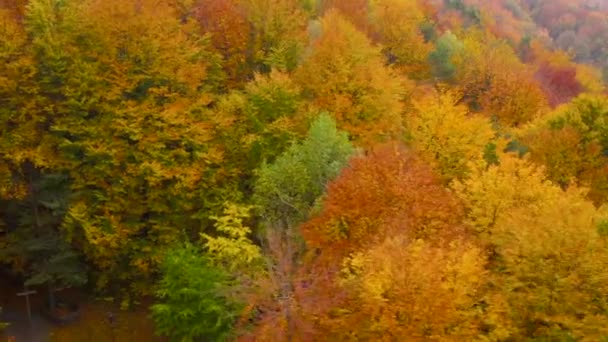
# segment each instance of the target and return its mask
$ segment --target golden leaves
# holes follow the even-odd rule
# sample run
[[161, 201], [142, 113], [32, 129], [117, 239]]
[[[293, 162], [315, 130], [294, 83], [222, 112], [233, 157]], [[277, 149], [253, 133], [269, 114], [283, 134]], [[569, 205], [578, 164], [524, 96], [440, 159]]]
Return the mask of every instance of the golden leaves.
[[394, 137], [400, 133], [402, 128], [401, 113], [403, 107], [401, 100], [405, 91], [403, 81], [390, 69], [386, 67], [379, 49], [373, 46], [364, 34], [358, 31], [336, 11], [328, 11], [320, 22], [323, 30], [320, 38], [314, 42], [313, 49], [297, 71], [295, 77], [305, 93], [311, 96], [318, 107], [332, 113], [338, 123], [339, 128], [346, 130], [356, 140], [365, 145], [370, 145], [379, 139]]
[[427, 96], [419, 100], [413, 100], [413, 112], [406, 117], [408, 132], [414, 146], [430, 161], [438, 164], [438, 169], [444, 179], [449, 182], [453, 179], [462, 179], [470, 173], [468, 162], [478, 163], [482, 161], [484, 149], [494, 138], [495, 134], [488, 120], [478, 116], [471, 116], [464, 105], [458, 105], [456, 96], [451, 91]]

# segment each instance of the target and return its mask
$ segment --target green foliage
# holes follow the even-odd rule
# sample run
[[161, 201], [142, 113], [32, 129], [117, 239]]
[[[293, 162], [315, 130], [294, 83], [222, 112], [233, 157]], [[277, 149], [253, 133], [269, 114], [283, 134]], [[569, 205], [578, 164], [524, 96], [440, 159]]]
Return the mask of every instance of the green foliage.
[[254, 203], [260, 207], [262, 219], [268, 223], [294, 224], [306, 218], [315, 201], [323, 194], [326, 184], [338, 175], [347, 162], [350, 156], [354, 153], [354, 149], [348, 140], [346, 133], [337, 130], [334, 120], [327, 114], [321, 114], [312, 124], [307, 136], [302, 143], [293, 145], [271, 164], [263, 164], [258, 171], [258, 178], [255, 184]]
[[553, 130], [558, 130], [567, 127], [572, 127], [581, 134], [585, 142], [598, 141], [604, 150], [608, 150], [608, 101], [605, 96], [597, 96], [584, 94], [576, 98], [570, 103], [566, 105], [548, 120], [548, 126]]
[[12, 200], [7, 203], [6, 213], [7, 217], [12, 217], [12, 221], [17, 222], [15, 229], [8, 234], [8, 247], [0, 251], [0, 259], [25, 266], [22, 272], [26, 279], [25, 284], [29, 286], [38, 285], [47, 285], [51, 288], [56, 286], [67, 287], [84, 285], [87, 281], [87, 270], [82, 260], [82, 255], [75, 250], [67, 239], [58, 229], [66, 210], [69, 196], [68, 185], [66, 177], [60, 174], [52, 174], [40, 175], [38, 171], [30, 167], [28, 173], [31, 178], [29, 196], [23, 200]]
[[436, 40], [436, 49], [429, 54], [429, 62], [431, 63], [433, 74], [438, 78], [444, 80], [449, 80], [453, 78], [456, 72], [456, 67], [452, 61], [452, 57], [460, 51], [463, 47], [463, 45], [453, 33], [448, 31]]
[[[608, 103], [601, 73], [608, 80], [605, 43], [608, 26], [602, 6], [586, 0], [539, 1], [535, 0], [474, 1], [470, 0], [0, 0], [0, 267], [9, 267], [30, 286], [48, 285], [50, 306], [54, 306], [53, 287], [82, 285], [95, 278], [95, 289], [120, 300], [122, 309], [155, 292], [159, 300], [151, 309], [159, 333], [178, 341], [218, 341], [235, 338], [242, 325], [253, 324], [256, 340], [497, 340], [605, 340], [608, 333], [608, 207], [602, 205], [608, 198]], [[552, 110], [547, 103], [570, 94], [574, 88], [588, 92]], [[352, 267], [349, 277], [340, 280], [340, 265]], [[349, 139], [366, 150], [360, 159]], [[557, 45], [577, 55], [553, 50]], [[405, 132], [410, 146], [401, 146]], [[595, 65], [576, 64], [586, 59]]]
[[153, 318], [156, 324], [158, 333], [169, 337], [171, 341], [187, 342], [198, 341], [225, 341], [230, 335], [231, 329], [239, 312], [240, 305], [234, 302], [225, 291], [229, 286], [229, 277], [223, 270], [215, 266], [192, 245], [187, 245], [173, 249], [168, 253], [162, 267], [162, 277], [156, 295], [158, 302], [151, 307]]
[[57, 236], [46, 236], [35, 239], [31, 239], [23, 244], [24, 251], [33, 259], [29, 279], [24, 283], [29, 286], [47, 284], [57, 286], [73, 286], [84, 285], [87, 281], [86, 270], [83, 264], [81, 263], [82, 257], [71, 248], [71, 246]]
[[499, 162], [498, 156], [496, 151], [497, 147], [496, 143], [492, 142], [490, 142], [484, 147], [483, 158], [487, 165], [497, 165]]
[[537, 120], [524, 130], [521, 139], [528, 145], [532, 160], [541, 164], [546, 168], [548, 177], [553, 181], [565, 187], [573, 181], [590, 188], [589, 197], [597, 203], [604, 203], [608, 197], [607, 178], [608, 180], [608, 160], [605, 155], [608, 150], [608, 102], [604, 96], [583, 94], [567, 104], [560, 107], [554, 112]]

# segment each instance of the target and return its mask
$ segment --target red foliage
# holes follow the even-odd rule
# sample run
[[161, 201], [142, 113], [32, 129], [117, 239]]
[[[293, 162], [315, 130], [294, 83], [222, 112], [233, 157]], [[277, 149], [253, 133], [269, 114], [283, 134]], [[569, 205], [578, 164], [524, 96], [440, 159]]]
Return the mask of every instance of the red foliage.
[[583, 91], [583, 87], [576, 79], [576, 68], [572, 66], [553, 66], [547, 63], [543, 63], [539, 68], [535, 75], [547, 97], [549, 103], [553, 106], [568, 102], [571, 99], [575, 97]]

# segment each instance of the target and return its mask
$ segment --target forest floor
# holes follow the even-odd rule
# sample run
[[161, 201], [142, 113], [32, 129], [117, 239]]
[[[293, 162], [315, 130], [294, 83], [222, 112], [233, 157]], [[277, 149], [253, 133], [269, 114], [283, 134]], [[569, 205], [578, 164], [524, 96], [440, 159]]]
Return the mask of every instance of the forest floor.
[[[0, 321], [6, 321], [11, 324], [4, 333], [0, 333], [0, 342], [11, 341], [8, 337], [15, 337], [12, 341], [17, 342], [131, 342], [143, 341], [148, 342], [165, 341], [154, 335], [153, 323], [149, 316], [149, 311], [145, 305], [133, 310], [120, 310], [119, 306], [112, 303], [96, 300], [82, 293], [72, 291], [68, 292], [61, 291], [57, 294], [57, 298], [68, 298], [79, 302], [81, 309], [81, 317], [73, 323], [63, 326], [53, 324], [39, 314], [46, 298], [46, 292], [42, 289], [37, 289], [38, 293], [30, 297], [31, 302], [32, 318], [31, 327], [28, 321], [25, 298], [16, 296], [17, 292], [24, 291], [15, 284], [0, 278], [0, 306], [2, 310]], [[114, 327], [109, 326], [108, 315], [111, 311], [114, 317]]]

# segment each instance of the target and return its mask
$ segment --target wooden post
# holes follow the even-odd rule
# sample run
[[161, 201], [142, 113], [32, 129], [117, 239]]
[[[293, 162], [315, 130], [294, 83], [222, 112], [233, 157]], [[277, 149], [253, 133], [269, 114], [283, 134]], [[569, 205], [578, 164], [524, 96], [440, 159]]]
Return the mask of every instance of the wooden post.
[[17, 296], [24, 296], [26, 300], [26, 306], [28, 318], [29, 325], [31, 326], [32, 321], [31, 308], [30, 303], [29, 296], [38, 292], [34, 290], [28, 290], [27, 286], [25, 286], [23, 292], [17, 293]]

